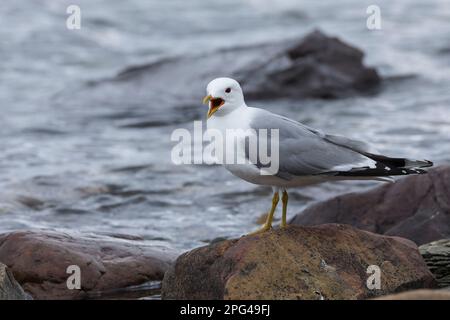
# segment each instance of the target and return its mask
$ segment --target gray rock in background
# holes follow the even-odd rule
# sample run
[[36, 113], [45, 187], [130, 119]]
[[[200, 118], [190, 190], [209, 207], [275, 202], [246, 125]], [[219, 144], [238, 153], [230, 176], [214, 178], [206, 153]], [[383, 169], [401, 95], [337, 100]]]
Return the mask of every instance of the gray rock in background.
[[450, 239], [443, 239], [419, 246], [419, 249], [430, 270], [434, 275], [440, 287], [450, 287]]
[[[86, 105], [95, 106], [88, 114], [88, 118], [108, 115], [115, 109], [121, 127], [138, 128], [166, 125], [194, 120], [204, 115], [204, 109], [199, 106], [204, 95], [207, 83], [217, 77], [231, 77], [241, 82], [248, 102], [261, 99], [286, 98], [298, 99], [307, 98], [322, 98], [329, 99], [361, 94], [376, 89], [381, 80], [376, 70], [363, 64], [364, 53], [359, 49], [335, 37], [331, 37], [316, 30], [299, 39], [274, 43], [224, 49], [199, 55], [173, 57], [138, 66], [128, 67], [113, 78], [90, 82], [78, 89], [70, 88], [73, 99], [67, 100], [64, 93], [54, 100], [58, 107], [68, 113], [85, 110]], [[173, 112], [166, 112], [170, 107]]]
[[27, 300], [31, 299], [23, 290], [19, 284], [14, 278], [11, 271], [4, 264], [0, 263], [0, 300]]
[[359, 49], [342, 41], [338, 38], [328, 36], [320, 31], [316, 30], [307, 35], [300, 41], [279, 54], [272, 57], [262, 64], [258, 64], [252, 68], [245, 69], [236, 76], [244, 86], [247, 98], [256, 98], [290, 97], [295, 98], [309, 97], [320, 98], [336, 98], [369, 90], [376, 87], [381, 80], [376, 70], [363, 64], [364, 53]]

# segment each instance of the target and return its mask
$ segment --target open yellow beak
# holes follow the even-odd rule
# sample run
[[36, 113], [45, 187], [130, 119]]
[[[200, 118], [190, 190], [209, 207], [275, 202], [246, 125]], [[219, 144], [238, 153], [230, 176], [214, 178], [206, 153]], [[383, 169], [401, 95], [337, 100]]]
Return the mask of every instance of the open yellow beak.
[[208, 95], [204, 97], [202, 101], [203, 103], [204, 104], [208, 104], [209, 102], [212, 98], [212, 96], [210, 95]]
[[207, 115], [207, 119], [208, 119], [224, 104], [224, 100], [220, 98], [215, 98], [210, 95], [208, 95], [203, 98], [203, 104], [209, 104], [209, 109]]

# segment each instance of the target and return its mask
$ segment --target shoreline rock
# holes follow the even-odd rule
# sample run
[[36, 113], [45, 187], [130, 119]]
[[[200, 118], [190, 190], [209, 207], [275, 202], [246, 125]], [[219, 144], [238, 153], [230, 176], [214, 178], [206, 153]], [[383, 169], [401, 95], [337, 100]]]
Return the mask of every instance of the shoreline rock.
[[441, 166], [429, 170], [427, 174], [411, 176], [400, 179], [394, 183], [383, 185], [365, 192], [345, 194], [313, 205], [307, 208], [301, 213], [296, 215], [290, 222], [295, 225], [317, 225], [325, 223], [342, 223], [351, 225], [361, 229], [381, 234], [402, 237], [412, 240], [419, 245], [441, 239], [450, 237], [450, 166]]
[[14, 278], [12, 272], [8, 269], [6, 265], [0, 263], [0, 300], [31, 300], [30, 296], [26, 294], [19, 284]]
[[440, 287], [450, 287], [450, 239], [444, 239], [436, 241], [420, 246], [419, 249], [422, 255], [430, 270], [435, 277]]
[[[273, 230], [267, 233], [230, 240], [192, 250], [181, 255], [166, 273], [163, 280], [162, 291], [162, 299], [363, 299], [416, 288], [432, 288], [436, 286], [435, 281], [413, 242], [402, 238], [382, 236], [343, 225], [330, 224], [313, 227], [290, 226], [285, 230]], [[381, 271], [381, 290], [367, 288], [368, 273], [367, 268], [371, 265], [378, 265]]]
[[[176, 258], [177, 254], [170, 250], [146, 245], [142, 241], [126, 239], [103, 235], [89, 235], [77, 233], [66, 233], [40, 230], [36, 231], [19, 231], [0, 235], [0, 260], [9, 267], [14, 276], [26, 292], [30, 293], [34, 299], [85, 299], [96, 295], [96, 293], [116, 291], [148, 282], [162, 279], [165, 272]], [[79, 266], [81, 273], [81, 290], [70, 290], [67, 286], [67, 280], [72, 273], [67, 273], [67, 268], [72, 265]]]

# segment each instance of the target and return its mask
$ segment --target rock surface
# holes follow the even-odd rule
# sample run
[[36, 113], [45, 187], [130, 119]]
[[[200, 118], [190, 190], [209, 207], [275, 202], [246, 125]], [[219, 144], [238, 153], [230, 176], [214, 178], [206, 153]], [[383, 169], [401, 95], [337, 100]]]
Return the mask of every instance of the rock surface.
[[[329, 224], [315, 227], [303, 227], [291, 226], [284, 230], [273, 230], [269, 232], [233, 240], [227, 240], [211, 245], [195, 249], [180, 256], [173, 267], [166, 273], [163, 281], [162, 299], [363, 299], [415, 288], [431, 288], [436, 285], [433, 277], [419, 253], [415, 244], [406, 239], [378, 235], [343, 225]], [[369, 265], [378, 265], [381, 271], [381, 288], [370, 290], [365, 283], [371, 274], [366, 272]]]
[[422, 255], [430, 270], [435, 277], [440, 287], [450, 287], [450, 239], [444, 239], [436, 241], [423, 245], [419, 247], [420, 252]]
[[319, 31], [314, 31], [304, 37], [301, 41], [284, 52], [253, 68], [244, 69], [237, 77], [245, 87], [246, 96], [257, 98], [292, 97], [303, 97], [336, 98], [354, 91], [370, 89], [379, 84], [380, 78], [375, 69], [364, 66], [363, 61], [364, 53], [360, 50], [343, 42], [338, 38], [330, 37]]
[[[83, 299], [96, 296], [96, 292], [115, 290], [155, 280], [161, 280], [164, 273], [176, 257], [174, 252], [160, 248], [151, 247], [133, 238], [118, 238], [119, 235], [113, 236], [99, 236], [80, 234], [71, 234], [48, 231], [25, 231], [5, 234], [0, 234], [0, 260], [10, 268], [18, 282], [22, 285], [23, 289], [36, 299]], [[67, 274], [67, 268], [72, 265], [80, 266], [81, 275], [81, 290], [68, 290], [67, 285], [67, 280], [71, 274]]]
[[323, 202], [318, 203], [309, 207], [292, 219], [291, 224], [302, 225], [316, 225], [326, 223], [340, 223], [349, 224], [358, 228], [381, 234], [398, 236], [410, 239], [420, 245], [436, 240], [450, 237], [450, 166], [444, 166], [430, 169], [428, 174], [410, 176], [399, 180], [392, 184], [386, 184], [366, 192], [345, 194]]
[[14, 278], [10, 270], [4, 264], [0, 263], [0, 300], [29, 300], [30, 298], [23, 290]]
[[395, 294], [389, 295], [384, 296], [376, 298], [376, 300], [450, 300], [450, 291], [446, 290], [436, 290], [422, 289], [420, 290], [414, 290]]

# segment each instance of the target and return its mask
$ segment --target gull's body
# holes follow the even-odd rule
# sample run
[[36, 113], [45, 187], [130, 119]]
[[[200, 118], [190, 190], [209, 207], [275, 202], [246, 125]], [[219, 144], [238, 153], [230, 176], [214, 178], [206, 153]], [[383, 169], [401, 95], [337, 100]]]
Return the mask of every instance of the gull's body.
[[[223, 164], [226, 169], [236, 176], [253, 184], [264, 185], [275, 187], [286, 188], [303, 186], [315, 183], [321, 182], [324, 178], [309, 176], [294, 176], [290, 179], [285, 179], [275, 175], [262, 175], [258, 167], [251, 163], [241, 164], [237, 159], [236, 164]], [[226, 137], [226, 129], [256, 129], [252, 127], [252, 120], [262, 115], [269, 117], [277, 117], [279, 116], [265, 110], [242, 105], [234, 111], [222, 117], [212, 117], [207, 121], [207, 129], [214, 129], [219, 130]], [[236, 157], [245, 158], [244, 142], [238, 140], [235, 147], [237, 147]], [[223, 148], [225, 152], [224, 157], [226, 157], [227, 149]], [[245, 140], [245, 135], [240, 138]], [[267, 129], [271, 129], [268, 125]]]
[[[306, 126], [298, 122], [262, 109], [249, 107], [246, 105], [241, 87], [235, 80], [228, 78], [217, 78], [208, 84], [205, 100], [209, 102], [209, 108], [207, 124], [208, 129], [214, 129], [226, 136], [227, 129], [259, 130], [264, 129], [277, 129], [279, 134], [279, 168], [273, 175], [261, 174], [263, 167], [259, 162], [249, 162], [249, 154], [245, 143], [246, 135], [237, 138], [237, 142], [233, 147], [237, 146], [237, 161], [232, 164], [224, 164], [225, 168], [235, 175], [251, 183], [273, 187], [274, 193], [272, 201], [272, 207], [265, 225], [262, 230], [270, 229], [274, 212], [279, 200], [279, 190], [283, 192], [283, 208], [282, 227], [286, 226], [286, 214], [288, 197], [286, 189], [301, 186], [328, 181], [343, 180], [387, 180], [390, 176], [426, 173], [418, 168], [431, 166], [432, 162], [399, 158], [392, 158], [377, 154], [369, 145], [363, 142], [335, 135], [329, 135]], [[229, 149], [224, 148], [225, 157]], [[262, 139], [257, 134], [256, 139]]]

